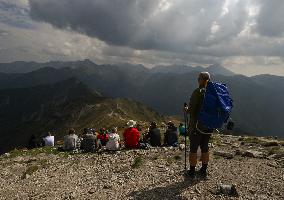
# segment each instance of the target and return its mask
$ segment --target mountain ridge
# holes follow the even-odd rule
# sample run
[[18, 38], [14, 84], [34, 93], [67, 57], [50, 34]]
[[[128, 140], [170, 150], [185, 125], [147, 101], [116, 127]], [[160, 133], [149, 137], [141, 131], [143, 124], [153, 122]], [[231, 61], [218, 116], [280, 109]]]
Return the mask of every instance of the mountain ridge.
[[71, 78], [54, 84], [44, 85], [26, 88], [0, 90], [0, 128], [1, 138], [0, 145], [2, 149], [0, 153], [4, 152], [15, 147], [26, 145], [30, 136], [34, 134], [40, 138], [49, 131], [55, 131], [58, 137], [62, 137], [70, 127], [81, 131], [86, 127], [92, 127], [99, 128], [103, 126], [110, 128], [114, 126], [123, 127], [129, 119], [134, 119], [141, 123], [149, 122], [153, 120], [159, 122], [166, 119], [153, 110], [139, 103], [129, 99], [118, 98], [116, 99], [102, 96], [97, 92], [87, 87], [80, 81], [75, 78]]

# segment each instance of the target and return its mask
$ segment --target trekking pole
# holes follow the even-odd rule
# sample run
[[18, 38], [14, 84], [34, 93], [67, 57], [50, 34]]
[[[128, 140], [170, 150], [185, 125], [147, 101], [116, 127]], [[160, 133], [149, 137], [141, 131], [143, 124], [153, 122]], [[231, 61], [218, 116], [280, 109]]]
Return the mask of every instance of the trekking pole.
[[188, 121], [187, 114], [187, 103], [184, 103], [184, 114], [185, 128], [184, 138], [185, 140], [185, 164], [184, 169], [185, 167], [185, 172], [186, 174], [187, 166], [187, 152], [186, 154], [187, 148], [187, 143], [186, 139], [187, 133], [187, 125]]

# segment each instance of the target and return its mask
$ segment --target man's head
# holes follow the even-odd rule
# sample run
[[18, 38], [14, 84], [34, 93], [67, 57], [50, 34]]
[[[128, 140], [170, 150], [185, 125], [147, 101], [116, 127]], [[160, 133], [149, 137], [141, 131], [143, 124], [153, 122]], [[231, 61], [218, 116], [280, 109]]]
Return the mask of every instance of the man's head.
[[209, 72], [201, 72], [199, 75], [198, 79], [199, 87], [206, 87], [207, 84], [210, 79], [210, 75]]
[[84, 128], [83, 134], [88, 134], [89, 130], [88, 128]]
[[74, 130], [73, 128], [69, 130], [69, 133], [70, 135], [75, 134], [75, 128]]
[[157, 123], [153, 121], [153, 122], [150, 123], [150, 128], [153, 128], [151, 129], [157, 128]]

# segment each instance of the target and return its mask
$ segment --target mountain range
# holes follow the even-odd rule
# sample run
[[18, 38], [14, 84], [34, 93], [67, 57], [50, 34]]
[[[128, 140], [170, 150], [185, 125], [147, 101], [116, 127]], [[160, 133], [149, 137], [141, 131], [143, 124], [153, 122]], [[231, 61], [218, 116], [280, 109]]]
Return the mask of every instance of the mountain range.
[[129, 119], [134, 119], [141, 123], [148, 122], [152, 120], [159, 122], [166, 120], [161, 115], [140, 103], [127, 99], [118, 98], [116, 99], [103, 97], [97, 92], [87, 87], [80, 81], [75, 78], [71, 78], [63, 81], [48, 85], [41, 85], [27, 88], [9, 89], [0, 90], [0, 131], [1, 135], [0, 146], [0, 154], [19, 146], [23, 146], [27, 145], [28, 141], [32, 134], [42, 138], [49, 131], [56, 133], [57, 140], [61, 138], [69, 128], [74, 128], [79, 131], [86, 127], [99, 129], [102, 126], [109, 128], [117, 125], [120, 129], [124, 127]]
[[251, 134], [263, 136], [267, 135], [284, 136], [284, 106], [283, 107], [284, 97], [283, 91], [284, 83], [284, 77], [269, 75], [261, 75], [250, 77], [236, 74], [219, 65], [212, 65], [208, 67], [174, 66], [158, 66], [151, 69], [146, 68], [142, 65], [123, 64], [113, 65], [98, 65], [89, 60], [83, 60], [85, 61], [37, 63], [37, 67], [33, 66], [35, 70], [23, 73], [23, 69], [19, 70], [19, 64], [16, 70], [13, 66], [14, 63], [5, 64], [1, 64], [0, 71], [0, 89], [7, 89], [32, 87], [44, 84], [52, 84], [74, 77], [82, 82], [90, 88], [102, 94], [103, 96], [115, 98], [131, 98], [157, 110], [159, 113], [167, 115], [178, 115], [182, 116], [182, 109], [183, 103], [188, 101], [192, 92], [197, 86], [197, 78], [200, 71], [209, 71], [212, 75], [212, 81], [222, 82], [227, 84], [234, 101], [234, 107], [232, 115], [232, 119], [235, 123], [235, 132], [241, 134]]

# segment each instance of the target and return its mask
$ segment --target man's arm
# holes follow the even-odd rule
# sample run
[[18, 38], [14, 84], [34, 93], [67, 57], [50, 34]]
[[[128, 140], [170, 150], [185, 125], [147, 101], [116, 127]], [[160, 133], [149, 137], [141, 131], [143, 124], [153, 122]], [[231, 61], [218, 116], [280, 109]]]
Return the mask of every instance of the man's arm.
[[197, 122], [197, 118], [198, 102], [198, 92], [196, 89], [192, 94], [190, 99], [189, 106], [190, 121], [189, 122], [189, 127], [192, 131], [194, 129]]

